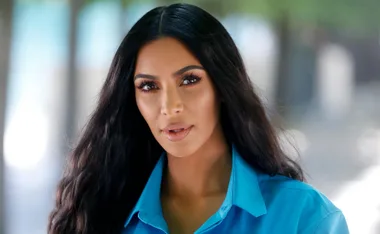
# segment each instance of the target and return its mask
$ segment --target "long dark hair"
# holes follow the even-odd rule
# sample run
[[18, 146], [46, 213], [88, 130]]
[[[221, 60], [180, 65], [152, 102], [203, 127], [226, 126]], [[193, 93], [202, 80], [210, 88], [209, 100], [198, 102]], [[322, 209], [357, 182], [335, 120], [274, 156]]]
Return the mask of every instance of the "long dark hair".
[[211, 78], [222, 101], [221, 108], [221, 121], [225, 136], [229, 143], [233, 143], [246, 162], [258, 171], [272, 175], [280, 174], [298, 180], [304, 180], [302, 169], [282, 152], [276, 134], [267, 117], [260, 99], [255, 93], [238, 50], [230, 36], [221, 23], [208, 13], [198, 7], [186, 4], [175, 4], [165, 7], [158, 7], [148, 12], [133, 26], [120, 45], [113, 60], [106, 80], [101, 92], [98, 105], [87, 126], [77, 146], [70, 157], [65, 173], [59, 184], [57, 194], [55, 207], [51, 214], [48, 228], [50, 234], [75, 233], [120, 233], [126, 218], [135, 205], [159, 157], [163, 150], [154, 138], [136, 105], [133, 80], [136, 57], [139, 49], [147, 43], [161, 37], [172, 37], [180, 41], [196, 56]]

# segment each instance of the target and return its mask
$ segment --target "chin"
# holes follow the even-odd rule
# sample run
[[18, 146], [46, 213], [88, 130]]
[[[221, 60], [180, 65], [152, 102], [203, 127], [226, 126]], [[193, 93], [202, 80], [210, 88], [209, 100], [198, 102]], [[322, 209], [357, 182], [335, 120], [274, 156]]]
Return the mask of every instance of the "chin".
[[194, 154], [199, 148], [198, 146], [197, 148], [197, 144], [189, 143], [191, 144], [184, 144], [186, 143], [181, 144], [180, 142], [174, 142], [176, 143], [169, 142], [171, 143], [161, 144], [161, 145], [166, 152], [170, 155], [177, 158], [184, 158]]

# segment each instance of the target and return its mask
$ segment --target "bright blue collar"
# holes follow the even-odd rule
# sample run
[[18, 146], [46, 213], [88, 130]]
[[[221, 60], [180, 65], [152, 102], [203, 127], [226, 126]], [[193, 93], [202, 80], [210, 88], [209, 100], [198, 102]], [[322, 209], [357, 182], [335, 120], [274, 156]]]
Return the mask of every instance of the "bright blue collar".
[[[218, 211], [222, 219], [226, 215], [228, 211], [232, 206], [236, 206], [246, 211], [255, 217], [261, 216], [267, 212], [265, 203], [260, 190], [258, 178], [256, 171], [243, 160], [235, 147], [232, 147], [232, 170], [230, 180], [226, 197], [221, 207]], [[161, 205], [160, 194], [162, 176], [166, 161], [166, 154], [163, 153], [155, 167], [137, 203], [125, 222], [125, 228], [129, 224], [133, 216], [137, 213], [139, 218], [145, 222], [158, 228], [168, 228], [163, 217]]]

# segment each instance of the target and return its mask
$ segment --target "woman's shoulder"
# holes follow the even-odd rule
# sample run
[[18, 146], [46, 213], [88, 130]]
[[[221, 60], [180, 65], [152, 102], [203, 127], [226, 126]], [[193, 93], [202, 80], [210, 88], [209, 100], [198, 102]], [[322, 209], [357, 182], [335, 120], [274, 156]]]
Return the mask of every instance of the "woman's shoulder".
[[295, 203], [299, 205], [303, 205], [307, 207], [314, 208], [319, 208], [327, 213], [334, 212], [339, 210], [322, 192], [315, 188], [311, 185], [307, 183], [284, 176], [280, 175], [273, 176], [265, 175], [261, 175], [259, 181], [260, 186], [264, 199], [274, 199], [283, 201], [289, 203]]
[[347, 230], [346, 222], [344, 216], [339, 208], [335, 206], [329, 198], [320, 191], [309, 184], [280, 175], [272, 176], [262, 174], [259, 177], [259, 185], [268, 210], [268, 214], [275, 214], [279, 212], [287, 214], [287, 217], [298, 221], [300, 230], [307, 230], [310, 228], [314, 228], [325, 229], [332, 225], [338, 225], [339, 230]]

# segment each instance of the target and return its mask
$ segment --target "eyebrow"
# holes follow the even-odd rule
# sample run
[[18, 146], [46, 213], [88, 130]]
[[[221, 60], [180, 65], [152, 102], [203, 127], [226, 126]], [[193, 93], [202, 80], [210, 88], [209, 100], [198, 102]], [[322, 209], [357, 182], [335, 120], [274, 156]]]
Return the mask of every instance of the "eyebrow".
[[196, 65], [191, 65], [187, 66], [179, 70], [172, 74], [175, 76], [177, 76], [181, 75], [186, 72], [190, 70], [196, 69], [201, 70], [205, 70], [202, 66]]
[[[181, 75], [186, 72], [190, 70], [196, 69], [201, 70], [205, 70], [202, 66], [196, 65], [188, 65], [173, 73], [174, 76], [178, 76]], [[134, 81], [135, 80], [139, 78], [153, 79], [157, 79], [157, 76], [146, 74], [138, 74], [134, 77]]]

